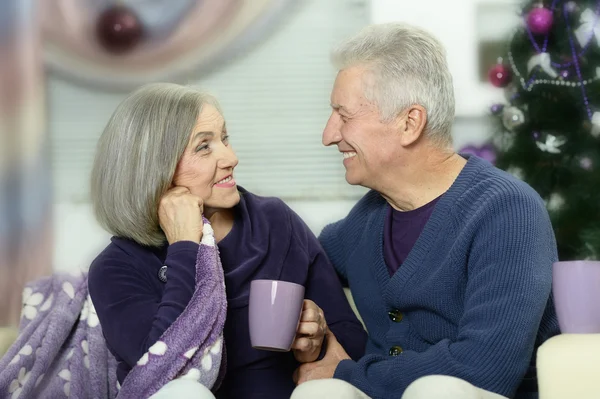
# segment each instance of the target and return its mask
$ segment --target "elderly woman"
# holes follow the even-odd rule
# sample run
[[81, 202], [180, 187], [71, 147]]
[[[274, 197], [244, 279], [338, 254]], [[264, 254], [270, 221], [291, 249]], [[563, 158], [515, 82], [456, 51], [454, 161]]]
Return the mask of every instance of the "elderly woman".
[[[294, 388], [292, 375], [300, 363], [316, 361], [324, 352], [324, 338], [327, 326], [350, 355], [357, 359], [364, 353], [366, 334], [350, 308], [334, 270], [317, 240], [298, 216], [279, 199], [256, 196], [237, 185], [234, 174], [238, 161], [231, 147], [225, 121], [215, 98], [192, 89], [172, 84], [152, 84], [141, 88], [125, 99], [117, 108], [100, 138], [92, 174], [92, 198], [97, 219], [114, 236], [109, 244], [92, 263], [89, 274], [89, 289], [108, 346], [118, 361], [118, 379], [121, 383], [140, 358], [184, 311], [195, 289], [195, 263], [203, 232], [203, 216], [210, 222], [220, 253], [225, 279], [228, 307], [224, 333], [227, 354], [225, 379], [214, 395], [218, 398], [289, 398]], [[250, 281], [261, 278], [286, 280], [304, 285], [306, 289], [304, 308], [292, 352], [271, 352], [252, 349], [248, 329], [248, 298]]]

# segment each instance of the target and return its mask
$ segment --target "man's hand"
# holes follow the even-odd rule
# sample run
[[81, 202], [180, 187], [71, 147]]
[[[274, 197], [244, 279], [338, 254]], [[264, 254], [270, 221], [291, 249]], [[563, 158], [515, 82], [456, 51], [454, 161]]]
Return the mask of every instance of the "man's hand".
[[299, 385], [310, 380], [332, 378], [338, 365], [342, 360], [351, 359], [350, 357], [339, 343], [332, 332], [328, 331], [326, 335], [327, 343], [327, 350], [325, 355], [322, 360], [311, 363], [302, 364], [294, 373], [293, 377], [296, 384]]
[[303, 363], [312, 362], [316, 360], [320, 354], [325, 335], [328, 329], [326, 321], [322, 309], [311, 300], [304, 300], [303, 309], [297, 331], [296, 337], [292, 345], [293, 352], [295, 357], [298, 362]]

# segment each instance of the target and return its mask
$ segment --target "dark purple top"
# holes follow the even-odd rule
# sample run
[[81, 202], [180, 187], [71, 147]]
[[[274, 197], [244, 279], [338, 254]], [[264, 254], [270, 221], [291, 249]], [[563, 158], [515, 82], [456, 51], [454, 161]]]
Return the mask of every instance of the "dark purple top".
[[[367, 335], [348, 304], [338, 277], [316, 238], [299, 217], [279, 199], [256, 196], [239, 187], [243, 199], [235, 209], [236, 217], [232, 231], [218, 244], [225, 275], [228, 304], [228, 313], [224, 331], [227, 357], [227, 375], [216, 396], [221, 398], [289, 398], [295, 386], [291, 375], [298, 365], [291, 353], [281, 353], [256, 350], [251, 347], [248, 328], [248, 303], [249, 283], [255, 279], [279, 279], [303, 284], [306, 288], [306, 298], [312, 300], [322, 308], [330, 328], [351, 357], [358, 360], [364, 353]], [[194, 291], [194, 271], [198, 245], [192, 242], [180, 242], [161, 248], [148, 248], [126, 239], [113, 237], [110, 244], [92, 263], [89, 274], [89, 288], [108, 347], [119, 362], [117, 374], [121, 382], [138, 360], [184, 310]], [[166, 284], [159, 279], [159, 271], [163, 265], [167, 265]]]
[[384, 232], [383, 247], [384, 257], [390, 276], [393, 276], [404, 261], [413, 247], [432, 213], [439, 198], [439, 197], [421, 207], [410, 211], [398, 211], [388, 205], [388, 209], [384, 226]]

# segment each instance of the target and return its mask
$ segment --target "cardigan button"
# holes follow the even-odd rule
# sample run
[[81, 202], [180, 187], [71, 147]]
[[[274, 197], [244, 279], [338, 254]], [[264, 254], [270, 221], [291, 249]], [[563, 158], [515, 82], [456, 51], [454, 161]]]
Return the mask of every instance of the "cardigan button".
[[168, 282], [167, 281], [167, 267], [168, 266], [164, 265], [159, 269], [158, 276], [159, 280], [164, 283]]
[[396, 322], [401, 322], [403, 318], [403, 315], [401, 311], [395, 309], [388, 312], [389, 317], [391, 321]]
[[399, 346], [394, 346], [390, 348], [389, 353], [390, 356], [396, 356], [400, 355], [403, 351], [403, 349]]

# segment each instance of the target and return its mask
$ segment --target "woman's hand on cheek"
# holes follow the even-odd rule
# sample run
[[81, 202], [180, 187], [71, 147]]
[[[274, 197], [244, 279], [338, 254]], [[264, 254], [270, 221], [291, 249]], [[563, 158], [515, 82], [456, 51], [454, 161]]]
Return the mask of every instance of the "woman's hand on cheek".
[[160, 226], [170, 244], [180, 241], [192, 241], [198, 243], [202, 240], [203, 222], [202, 216], [203, 210], [203, 203], [202, 199], [192, 194], [187, 188], [178, 186], [169, 189], [161, 199], [159, 205], [158, 213]]
[[311, 300], [304, 300], [303, 308], [299, 325], [298, 326], [296, 337], [292, 345], [293, 352], [296, 360], [302, 363], [312, 362], [318, 359], [321, 350], [327, 330], [327, 324], [322, 309]]

